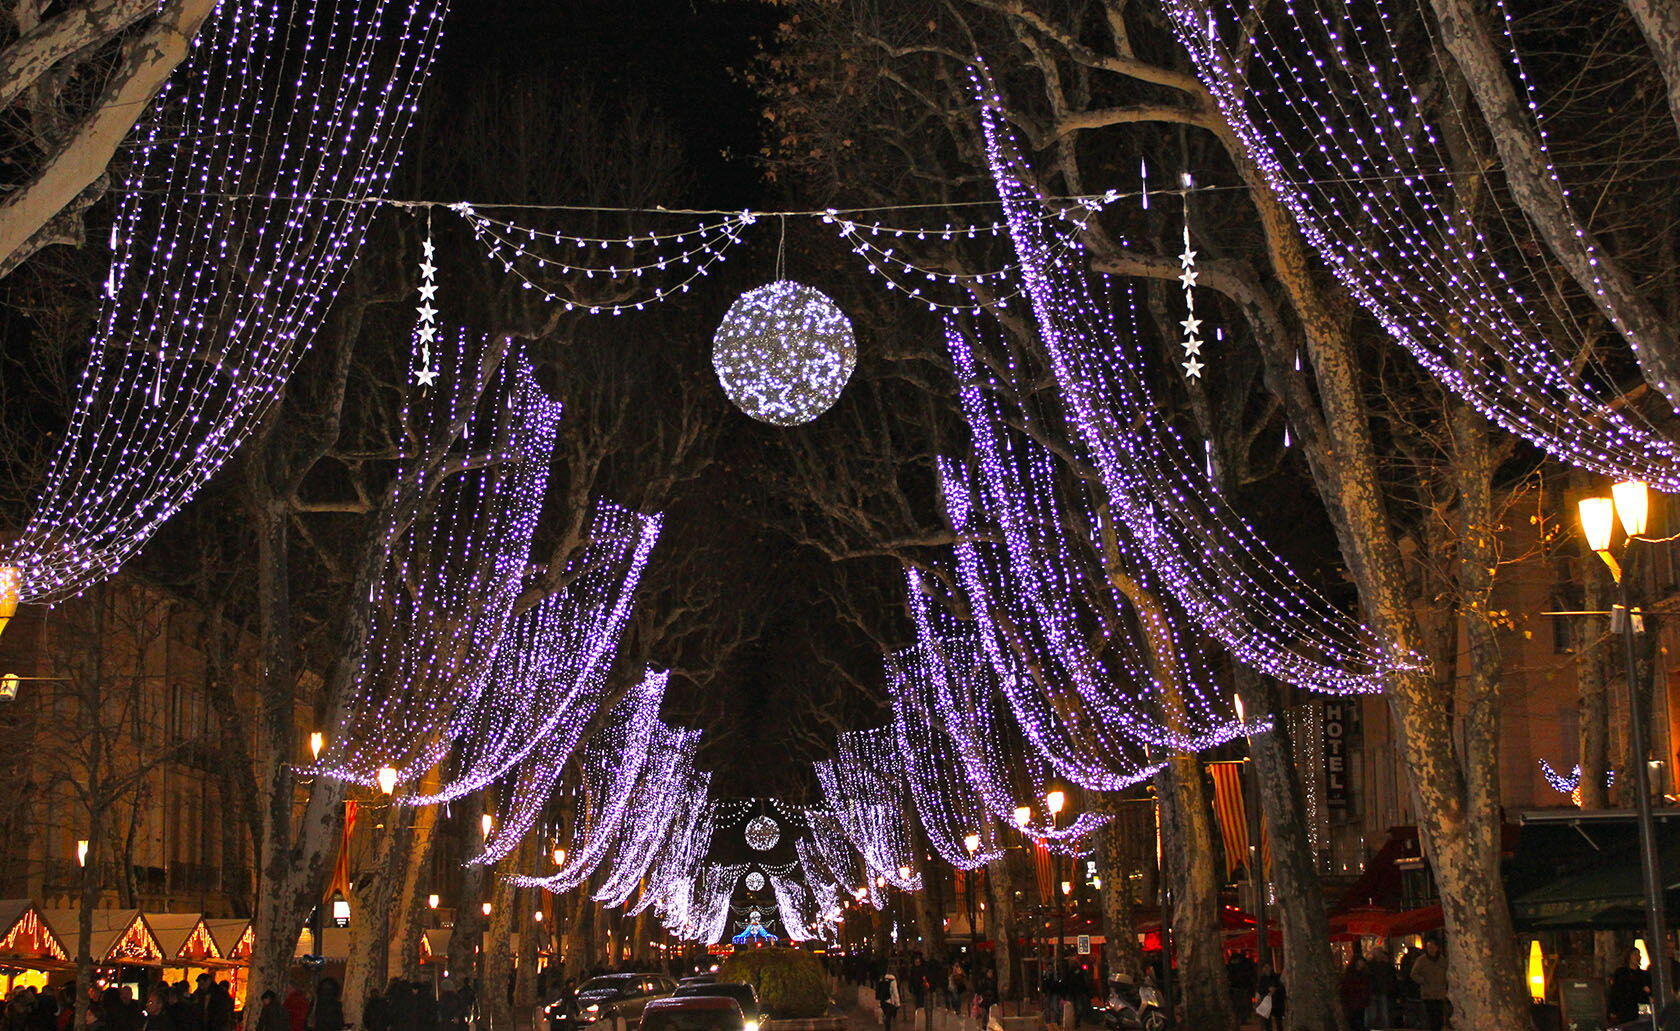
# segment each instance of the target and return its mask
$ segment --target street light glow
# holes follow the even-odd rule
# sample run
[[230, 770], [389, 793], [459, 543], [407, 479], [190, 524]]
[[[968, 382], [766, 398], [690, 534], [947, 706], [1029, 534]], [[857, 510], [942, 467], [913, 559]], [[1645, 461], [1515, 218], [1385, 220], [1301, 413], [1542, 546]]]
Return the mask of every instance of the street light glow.
[[1058, 788], [1048, 792], [1045, 799], [1047, 808], [1052, 815], [1058, 815], [1065, 808], [1066, 796], [1064, 791]]
[[378, 786], [381, 793], [387, 796], [393, 796], [398, 777], [398, 771], [391, 766], [381, 767], [377, 774]]
[[1626, 535], [1631, 538], [1643, 535], [1648, 528], [1649, 506], [1649, 493], [1646, 483], [1630, 480], [1614, 484], [1611, 489], [1614, 507]]
[[1024, 828], [1030, 823], [1031, 817], [1031, 808], [1028, 806], [1019, 806], [1014, 811], [1014, 820], [1018, 827]]
[[976, 853], [980, 845], [980, 835], [973, 833], [966, 835], [963, 842], [966, 850], [970, 855]]
[[1614, 528], [1615, 502], [1610, 497], [1592, 497], [1579, 500], [1578, 507], [1583, 533], [1590, 549], [1600, 553], [1608, 552]]

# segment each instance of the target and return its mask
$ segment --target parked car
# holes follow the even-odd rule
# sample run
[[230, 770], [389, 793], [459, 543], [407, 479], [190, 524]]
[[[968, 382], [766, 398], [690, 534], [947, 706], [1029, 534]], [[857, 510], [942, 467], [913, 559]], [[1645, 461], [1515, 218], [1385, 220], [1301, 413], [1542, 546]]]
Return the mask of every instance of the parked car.
[[717, 975], [714, 973], [705, 973], [682, 978], [678, 981], [679, 987], [684, 987], [692, 985], [713, 984], [717, 982]]
[[586, 981], [570, 993], [565, 993], [550, 1000], [542, 1008], [551, 1031], [572, 1031], [605, 1020], [622, 1020], [626, 1027], [635, 1025], [648, 1002], [668, 997], [676, 988], [675, 982], [665, 975], [652, 973], [627, 973], [600, 976]]
[[762, 1012], [754, 986], [750, 984], [713, 982], [706, 984], [684, 984], [679, 986], [673, 996], [674, 999], [703, 997], [721, 997], [733, 999], [741, 1010], [745, 1024], [745, 1031], [759, 1031], [760, 1023], [768, 1016]]
[[746, 1025], [740, 1006], [733, 998], [718, 996], [693, 996], [654, 1000], [644, 1006], [639, 1031], [745, 1031]]

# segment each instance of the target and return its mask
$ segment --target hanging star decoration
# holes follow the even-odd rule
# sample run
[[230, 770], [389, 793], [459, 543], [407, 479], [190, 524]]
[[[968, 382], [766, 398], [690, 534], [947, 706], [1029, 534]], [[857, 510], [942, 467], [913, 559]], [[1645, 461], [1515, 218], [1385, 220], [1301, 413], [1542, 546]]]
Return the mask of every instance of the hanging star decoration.
[[423, 259], [419, 266], [420, 275], [418, 315], [416, 336], [420, 351], [415, 376], [416, 384], [422, 387], [434, 386], [439, 373], [434, 363], [431, 347], [437, 333], [436, 317], [437, 311], [433, 304], [437, 289], [435, 281], [436, 268], [433, 262], [435, 249], [428, 230], [428, 236], [423, 242]]
[[1196, 253], [1191, 245], [1187, 220], [1184, 227], [1184, 251], [1179, 255], [1182, 271], [1178, 278], [1183, 286], [1185, 297], [1187, 318], [1180, 323], [1183, 330], [1182, 346], [1186, 360], [1181, 364], [1188, 378], [1199, 379], [1205, 366], [1201, 358], [1202, 339], [1198, 336], [1202, 322], [1196, 315], [1194, 304], [1194, 289], [1198, 275], [1195, 266]]

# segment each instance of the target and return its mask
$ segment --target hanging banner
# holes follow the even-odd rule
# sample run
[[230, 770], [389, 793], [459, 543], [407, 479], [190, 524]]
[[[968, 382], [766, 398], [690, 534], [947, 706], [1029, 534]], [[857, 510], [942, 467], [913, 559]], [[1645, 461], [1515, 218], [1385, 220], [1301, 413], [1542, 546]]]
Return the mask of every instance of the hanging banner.
[[1247, 865], [1249, 845], [1247, 820], [1241, 780], [1243, 763], [1239, 761], [1217, 761], [1206, 764], [1213, 783], [1213, 806], [1217, 824], [1224, 844], [1226, 878], [1233, 876], [1236, 870]]

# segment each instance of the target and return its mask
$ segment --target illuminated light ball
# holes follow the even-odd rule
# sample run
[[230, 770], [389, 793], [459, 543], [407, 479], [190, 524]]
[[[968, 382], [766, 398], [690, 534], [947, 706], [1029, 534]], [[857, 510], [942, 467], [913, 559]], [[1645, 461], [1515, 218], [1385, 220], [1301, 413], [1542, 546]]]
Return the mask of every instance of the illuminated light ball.
[[758, 851], [767, 851], [775, 847], [780, 839], [779, 825], [772, 819], [765, 816], [756, 816], [745, 827], [745, 840], [750, 847]]
[[828, 296], [813, 288], [785, 279], [746, 292], [729, 307], [714, 337], [713, 363], [728, 398], [750, 417], [777, 426], [796, 426], [812, 421], [835, 404], [856, 365], [856, 345], [850, 321]]
[[745, 879], [745, 884], [748, 890], [752, 892], [758, 892], [763, 890], [765, 886], [765, 880], [763, 875], [756, 870], [748, 873]]

